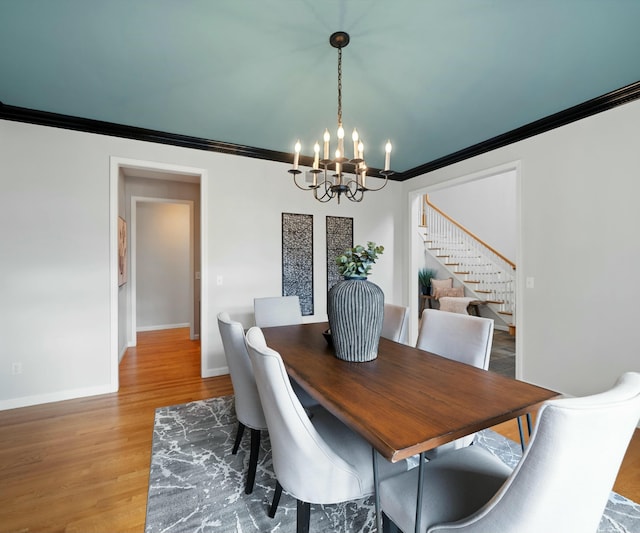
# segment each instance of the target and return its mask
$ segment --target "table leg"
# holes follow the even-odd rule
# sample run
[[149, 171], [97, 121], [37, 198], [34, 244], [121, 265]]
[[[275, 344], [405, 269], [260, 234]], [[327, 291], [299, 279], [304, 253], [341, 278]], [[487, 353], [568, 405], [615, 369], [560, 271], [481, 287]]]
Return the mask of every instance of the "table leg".
[[[521, 448], [524, 453], [525, 444], [522, 425], [521, 418], [517, 417], [518, 428], [521, 444]], [[527, 412], [526, 416], [528, 436], [531, 437], [532, 429], [532, 423], [531, 414]]]
[[379, 486], [378, 456], [378, 454], [375, 448], [372, 448], [373, 471], [374, 477], [374, 493], [375, 505], [376, 525], [378, 533], [382, 533], [383, 529], [382, 524], [382, 517], [380, 505]]
[[419, 456], [418, 475], [417, 499], [416, 504], [415, 532], [416, 533], [420, 533], [420, 526], [422, 506], [421, 504], [423, 495], [423, 480], [424, 476], [425, 454], [423, 451]]

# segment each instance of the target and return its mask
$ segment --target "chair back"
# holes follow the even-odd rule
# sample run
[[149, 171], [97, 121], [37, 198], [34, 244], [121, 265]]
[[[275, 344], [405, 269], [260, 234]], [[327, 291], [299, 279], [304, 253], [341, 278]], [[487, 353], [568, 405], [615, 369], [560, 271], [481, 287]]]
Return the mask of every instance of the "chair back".
[[256, 298], [254, 300], [254, 309], [256, 326], [261, 327], [267, 327], [302, 324], [302, 315], [298, 295], [293, 296], [287, 296]]
[[267, 347], [262, 331], [257, 327], [253, 327], [246, 333], [246, 342], [253, 365], [255, 377], [266, 418], [272, 447], [273, 468], [278, 481], [285, 490], [300, 501], [317, 503], [341, 501], [361, 496], [363, 492], [359, 475], [350, 464], [332, 450], [314, 427], [292, 388], [284, 365], [279, 353]]
[[493, 340], [494, 321], [491, 319], [431, 309], [425, 309], [422, 315], [416, 347], [423, 350], [486, 370], [488, 368]]
[[234, 391], [235, 410], [239, 422], [252, 429], [262, 430], [267, 427], [253, 373], [253, 369], [245, 343], [243, 326], [238, 322], [232, 321], [228, 313], [220, 312], [217, 318], [226, 358]]
[[406, 341], [410, 308], [388, 303], [384, 303], [384, 315], [381, 336], [390, 340], [403, 343]]
[[477, 533], [497, 530], [503, 533], [529, 533], [547, 531], [596, 532], [623, 458], [640, 416], [640, 373], [625, 373], [609, 391], [581, 398], [565, 398], [546, 402], [539, 411], [537, 424], [523, 457], [497, 494], [478, 512], [464, 520], [442, 527], [434, 526], [429, 532], [458, 531], [462, 533]]
[[[487, 370], [489, 365], [493, 339], [494, 321], [491, 319], [431, 309], [425, 309], [422, 315], [417, 343], [417, 348], [454, 360]], [[427, 457], [432, 459], [440, 455], [472, 444], [475, 438], [476, 432], [440, 446], [427, 452]]]

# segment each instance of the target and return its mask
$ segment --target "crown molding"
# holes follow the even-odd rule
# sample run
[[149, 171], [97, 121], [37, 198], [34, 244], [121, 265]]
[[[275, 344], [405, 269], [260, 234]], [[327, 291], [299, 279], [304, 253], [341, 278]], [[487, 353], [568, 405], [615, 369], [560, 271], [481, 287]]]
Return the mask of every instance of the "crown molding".
[[622, 88], [593, 99], [505, 133], [443, 157], [405, 171], [399, 175], [398, 180], [404, 181], [496, 149], [554, 129], [627, 103], [640, 98], [640, 80]]
[[[136, 127], [7, 105], [0, 102], [0, 119], [9, 120], [103, 135], [164, 144], [286, 163], [291, 163], [291, 153], [263, 149], [230, 143]], [[640, 81], [505, 133], [403, 172], [396, 173], [388, 179], [395, 181], [404, 181], [534, 136], [613, 108], [640, 98]], [[311, 167], [313, 160], [308, 156], [300, 156], [300, 164]]]

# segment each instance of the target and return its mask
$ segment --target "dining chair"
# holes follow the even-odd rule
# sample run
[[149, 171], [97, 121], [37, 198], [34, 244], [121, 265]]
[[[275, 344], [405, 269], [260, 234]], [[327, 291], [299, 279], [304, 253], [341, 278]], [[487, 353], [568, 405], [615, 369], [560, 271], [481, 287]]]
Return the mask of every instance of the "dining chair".
[[302, 324], [302, 314], [298, 295], [291, 296], [263, 297], [254, 299], [254, 306], [255, 324], [259, 327], [267, 327], [298, 324]]
[[[298, 295], [286, 296], [254, 298], [254, 319], [257, 327], [271, 327], [302, 324], [302, 314]], [[307, 393], [294, 379], [292, 385], [297, 395], [305, 407], [310, 407], [319, 403]]]
[[381, 336], [388, 339], [396, 342], [405, 343], [407, 339], [407, 334], [409, 314], [410, 310], [409, 307], [401, 306], [388, 303], [384, 303], [384, 315]]
[[[458, 450], [428, 462], [424, 466], [419, 532], [432, 533], [458, 532], [463, 533], [499, 532], [504, 533], [536, 533], [547, 531], [596, 532], [623, 458], [640, 416], [640, 373], [629, 372], [621, 376], [613, 387], [605, 392], [579, 398], [565, 398], [546, 401], [539, 410], [537, 424], [522, 458], [512, 471], [485, 449], [473, 446]], [[406, 533], [414, 530], [416, 520], [417, 486], [417, 471], [411, 471], [383, 481], [380, 485], [380, 497], [384, 520], [384, 532], [393, 533], [397, 526]]]
[[[323, 408], [315, 408], [313, 417], [309, 418], [293, 390], [280, 354], [268, 347], [261, 329], [253, 326], [246, 334], [246, 341], [267, 423], [272, 447], [272, 459], [277, 481], [274, 499], [269, 515], [273, 517], [281, 493], [283, 489], [297, 499], [297, 533], [309, 532], [310, 504], [332, 504], [366, 497], [374, 493], [373, 452], [372, 446]], [[407, 461], [396, 462], [379, 461], [380, 480], [407, 469]]]
[[253, 490], [260, 446], [261, 431], [267, 430], [267, 426], [255, 381], [252, 365], [248, 354], [244, 337], [244, 330], [241, 323], [232, 321], [228, 313], [222, 312], [217, 315], [218, 325], [220, 332], [234, 392], [235, 409], [238, 421], [238, 426], [232, 453], [236, 454], [240, 445], [245, 427], [251, 428], [251, 436], [250, 456], [245, 489], [245, 493], [250, 494]]
[[[422, 315], [416, 347], [422, 350], [483, 369], [487, 371], [489, 364], [493, 339], [494, 323], [492, 319], [442, 311], [434, 309], [425, 309]], [[427, 453], [427, 457], [432, 458], [439, 454], [470, 445], [475, 437], [475, 433], [441, 446]]]

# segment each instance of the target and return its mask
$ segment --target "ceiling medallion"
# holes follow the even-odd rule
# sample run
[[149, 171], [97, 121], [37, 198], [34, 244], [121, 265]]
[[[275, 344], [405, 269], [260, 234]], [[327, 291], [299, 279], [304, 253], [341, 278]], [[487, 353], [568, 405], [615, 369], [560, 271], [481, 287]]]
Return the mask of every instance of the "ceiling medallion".
[[[301, 148], [300, 139], [295, 143], [293, 167], [288, 172], [292, 174], [295, 185], [302, 190], [313, 191], [315, 199], [321, 202], [327, 202], [334, 198], [339, 202], [342, 195], [351, 201], [358, 202], [362, 201], [365, 191], [376, 191], [382, 189], [387, 184], [389, 176], [394, 173], [390, 169], [390, 155], [392, 148], [390, 141], [385, 144], [385, 162], [384, 169], [378, 173], [385, 178], [381, 187], [373, 188], [367, 187], [366, 182], [367, 167], [364, 158], [364, 145], [355, 128], [352, 136], [353, 146], [353, 158], [349, 159], [346, 155], [344, 144], [344, 130], [342, 120], [342, 49], [349, 44], [350, 38], [346, 32], [335, 32], [330, 37], [329, 41], [331, 46], [338, 49], [338, 82], [337, 147], [334, 153], [334, 158], [330, 158], [330, 143], [331, 137], [329, 132], [326, 128], [323, 137], [323, 158], [320, 160], [320, 145], [317, 141], [314, 146], [314, 155], [312, 168], [309, 172], [312, 176], [312, 184], [300, 186], [296, 177], [303, 172], [299, 168], [299, 159]], [[346, 177], [346, 173], [351, 174], [355, 177]]]

